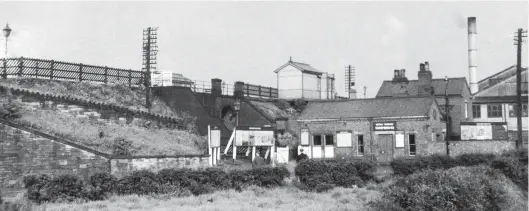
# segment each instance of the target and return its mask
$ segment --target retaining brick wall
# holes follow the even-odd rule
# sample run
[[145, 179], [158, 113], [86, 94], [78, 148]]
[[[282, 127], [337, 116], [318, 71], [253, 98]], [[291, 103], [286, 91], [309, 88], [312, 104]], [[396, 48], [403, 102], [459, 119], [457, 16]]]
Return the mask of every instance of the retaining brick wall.
[[22, 130], [4, 123], [0, 123], [0, 187], [5, 188], [22, 188], [22, 176], [28, 174], [47, 174], [51, 175], [70, 174], [78, 175], [80, 177], [86, 179], [91, 175], [98, 172], [108, 172], [110, 167], [108, 157], [101, 153], [91, 150], [73, 146], [61, 140], [42, 136], [26, 130]]
[[210, 155], [192, 156], [162, 156], [138, 157], [134, 156], [128, 157], [117, 157], [104, 153], [99, 152], [63, 139], [62, 139], [4, 120], [0, 120], [0, 188], [23, 188], [22, 179], [24, 175], [31, 174], [47, 174], [51, 176], [55, 176], [63, 174], [71, 174], [76, 175], [83, 179], [88, 179], [91, 175], [101, 172], [109, 172], [114, 175], [120, 177], [128, 174], [135, 170], [145, 169], [156, 172], [165, 168], [200, 168], [209, 166], [208, 159]]
[[111, 160], [111, 174], [119, 178], [125, 175], [129, 174], [133, 171], [140, 170], [148, 170], [153, 172], [157, 172], [160, 170], [168, 168], [190, 168], [195, 169], [207, 167], [209, 166], [208, 155], [198, 156], [164, 157], [148, 157], [126, 158], [116, 158]]
[[482, 140], [468, 141], [450, 141], [449, 149], [450, 151], [450, 156], [456, 156], [461, 154], [472, 153], [490, 153], [499, 155], [505, 151], [511, 150], [515, 150], [515, 142], [508, 140]]

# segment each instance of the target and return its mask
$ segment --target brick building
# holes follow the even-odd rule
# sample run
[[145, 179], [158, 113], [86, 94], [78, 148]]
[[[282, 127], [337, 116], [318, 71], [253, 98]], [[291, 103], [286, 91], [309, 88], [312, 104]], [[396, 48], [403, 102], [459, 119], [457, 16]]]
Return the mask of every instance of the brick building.
[[420, 63], [420, 68], [418, 72], [418, 80], [408, 80], [405, 74], [405, 70], [394, 70], [394, 78], [390, 81], [384, 81], [377, 93], [376, 98], [387, 98], [433, 96], [439, 105], [443, 116], [445, 112], [445, 90], [448, 97], [448, 104], [450, 120], [449, 124], [450, 128], [451, 140], [459, 140], [461, 135], [460, 130], [460, 122], [472, 120], [469, 114], [471, 103], [471, 93], [467, 82], [464, 77], [458, 78], [448, 78], [448, 84], [446, 84], [445, 78], [439, 79], [432, 79], [432, 70], [431, 72], [428, 62]]
[[435, 153], [446, 154], [446, 149], [443, 132], [445, 128], [445, 123], [442, 117], [438, 103], [431, 97], [411, 97], [389, 98], [362, 99], [339, 101], [322, 101], [310, 102], [298, 119], [301, 131], [301, 141], [299, 149], [303, 148], [310, 158], [321, 159], [372, 159], [382, 163], [388, 163], [397, 157], [412, 157], [418, 155], [426, 155]]

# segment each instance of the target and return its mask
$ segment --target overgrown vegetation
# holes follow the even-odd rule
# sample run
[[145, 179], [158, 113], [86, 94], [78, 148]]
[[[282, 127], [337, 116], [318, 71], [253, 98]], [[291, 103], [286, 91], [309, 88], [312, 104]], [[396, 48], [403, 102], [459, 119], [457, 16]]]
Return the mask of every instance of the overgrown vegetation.
[[287, 146], [291, 148], [296, 147], [299, 145], [299, 140], [290, 133], [289, 132], [285, 132], [282, 134], [277, 134], [277, 141], [280, 147], [285, 147]]
[[[145, 101], [146, 91], [143, 86], [130, 88], [126, 85], [122, 84], [105, 84], [90, 82], [86, 82], [64, 81], [44, 79], [26, 78], [19, 78], [13, 79], [0, 80], [0, 85], [7, 86], [5, 87], [23, 89], [46, 94], [74, 97], [92, 101], [113, 104], [143, 111], [148, 111], [145, 107]], [[183, 115], [175, 112], [162, 101], [155, 96], [152, 96], [152, 105], [151, 112], [166, 116], [179, 117]]]
[[299, 179], [303, 186], [302, 189], [311, 190], [315, 190], [318, 192], [322, 192], [331, 189], [335, 186], [348, 187], [352, 187], [353, 185], [362, 186], [367, 182], [374, 179], [374, 173], [376, 169], [375, 163], [370, 161], [358, 161], [334, 162], [310, 160], [306, 160], [298, 164], [295, 169], [295, 174]]
[[475, 167], [457, 167], [446, 170], [445, 169], [433, 170], [428, 169], [421, 172], [397, 179], [395, 183], [382, 190], [383, 196], [371, 204], [372, 210], [393, 210], [397, 211], [412, 210], [448, 210], [452, 211], [463, 210], [475, 211], [486, 210], [527, 210], [527, 199], [521, 191], [516, 191], [516, 186], [497, 170], [484, 166], [479, 166]]
[[[29, 110], [24, 112], [20, 118], [12, 120], [15, 122], [35, 128], [43, 132], [63, 138], [76, 143], [104, 153], [124, 155], [198, 155], [206, 153], [207, 147], [206, 138], [196, 135], [191, 132], [164, 128], [160, 129], [147, 128], [139, 126], [114, 124], [110, 125], [89, 120], [79, 119], [57, 111], [47, 110]], [[116, 138], [119, 141], [115, 142]]]
[[12, 95], [10, 91], [0, 91], [0, 118], [8, 119], [19, 118], [22, 114], [24, 109], [21, 100]]
[[165, 169], [157, 173], [144, 170], [135, 172], [120, 179], [116, 179], [114, 176], [104, 173], [92, 175], [90, 179], [90, 183], [86, 183], [76, 176], [68, 175], [62, 175], [52, 178], [46, 175], [29, 175], [24, 178], [24, 182], [28, 195], [28, 199], [36, 203], [47, 202], [73, 201], [78, 200], [99, 200], [104, 199], [113, 194], [124, 195], [136, 194], [141, 195], [164, 194], [175, 194], [180, 195], [186, 193], [190, 193], [196, 196], [209, 193], [218, 190], [225, 190], [232, 189], [240, 191], [251, 186], [266, 187], [266, 188], [277, 187], [284, 185], [284, 179], [288, 177], [289, 173], [285, 166], [273, 168], [267, 167], [241, 171], [232, 171], [228, 172], [219, 169], [211, 168], [199, 170], [183, 169]]

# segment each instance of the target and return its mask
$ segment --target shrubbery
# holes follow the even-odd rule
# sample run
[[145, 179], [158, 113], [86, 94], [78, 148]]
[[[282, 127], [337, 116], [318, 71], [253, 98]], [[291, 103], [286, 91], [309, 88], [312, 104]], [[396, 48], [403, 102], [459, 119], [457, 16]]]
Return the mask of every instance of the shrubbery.
[[298, 164], [295, 169], [295, 175], [299, 178], [301, 183], [309, 190], [316, 190], [318, 191], [327, 190], [335, 186], [350, 187], [354, 185], [362, 185], [367, 181], [374, 179], [374, 173], [376, 169], [375, 163], [371, 161], [358, 161], [338, 162], [334, 162], [310, 160], [306, 160]]
[[384, 189], [382, 197], [369, 205], [375, 210], [394, 210], [396, 211], [405, 210], [500, 210], [502, 204], [505, 205], [504, 196], [507, 187], [501, 185], [497, 185], [498, 183], [509, 184], [508, 180], [498, 171], [485, 166], [479, 166], [477, 167], [458, 167], [445, 170], [427, 170], [398, 179], [395, 183]]
[[213, 168], [209, 168], [200, 170], [182, 169], [165, 169], [155, 173], [148, 171], [136, 171], [131, 174], [118, 179], [107, 173], [103, 173], [95, 174], [90, 177], [89, 183], [86, 183], [75, 176], [69, 175], [63, 175], [52, 179], [46, 175], [31, 175], [24, 178], [25, 187], [28, 189], [28, 199], [38, 203], [45, 201], [58, 201], [65, 200], [69, 201], [78, 200], [101, 200], [106, 198], [111, 194], [127, 195], [132, 194], [144, 195], [157, 194], [183, 193], [190, 193], [194, 195], [198, 195], [212, 192], [216, 190], [233, 189], [239, 190], [252, 185], [263, 187], [275, 187], [283, 185], [283, 180], [289, 176], [289, 173], [285, 166], [273, 168], [266, 167], [247, 170], [226, 172], [221, 169]]

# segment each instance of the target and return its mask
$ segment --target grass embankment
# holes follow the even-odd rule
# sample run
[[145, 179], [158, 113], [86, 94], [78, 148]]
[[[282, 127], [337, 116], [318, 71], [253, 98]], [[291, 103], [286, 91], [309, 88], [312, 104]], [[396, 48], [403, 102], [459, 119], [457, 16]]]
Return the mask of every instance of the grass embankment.
[[[306, 192], [301, 190], [294, 186], [289, 186], [280, 188], [268, 189], [257, 187], [251, 187], [239, 192], [232, 190], [223, 191], [197, 196], [189, 196], [176, 198], [169, 195], [147, 196], [139, 196], [135, 195], [123, 196], [113, 196], [107, 200], [103, 201], [96, 201], [85, 203], [52, 203], [32, 206], [31, 210], [40, 211], [73, 211], [80, 210], [114, 211], [127, 210], [150, 211], [154, 210], [161, 211], [184, 210], [188, 211], [199, 210], [246, 210], [250, 211], [269, 210], [286, 210], [293, 211], [298, 210], [303, 211], [340, 210], [347, 210], [354, 211], [366, 210], [366, 203], [372, 201], [380, 196], [380, 192], [372, 188], [361, 188], [353, 189], [337, 188], [325, 193]], [[30, 202], [24, 202], [25, 205]]]
[[[30, 91], [53, 95], [67, 96], [79, 98], [92, 101], [117, 105], [126, 107], [137, 110], [146, 111], [145, 104], [145, 89], [143, 86], [130, 88], [126, 85], [120, 84], [106, 84], [90, 82], [82, 82], [64, 81], [43, 79], [27, 78], [18, 78], [14, 79], [0, 80], [0, 85], [6, 86], [12, 88], [25, 89]], [[182, 114], [175, 112], [162, 101], [153, 95], [151, 112], [166, 116], [179, 117], [186, 114]]]
[[[132, 155], [194, 155], [203, 154], [207, 146], [206, 138], [194, 134], [190, 132], [171, 129], [150, 129], [143, 127], [128, 125], [105, 125], [87, 120], [78, 119], [67, 115], [58, 111], [46, 110], [36, 110], [32, 111], [24, 110], [20, 118], [12, 120], [25, 125], [29, 125], [43, 132], [51, 134], [104, 153], [113, 153], [113, 141], [117, 138], [123, 138], [132, 144], [130, 151]], [[100, 137], [101, 131], [103, 137]]]

